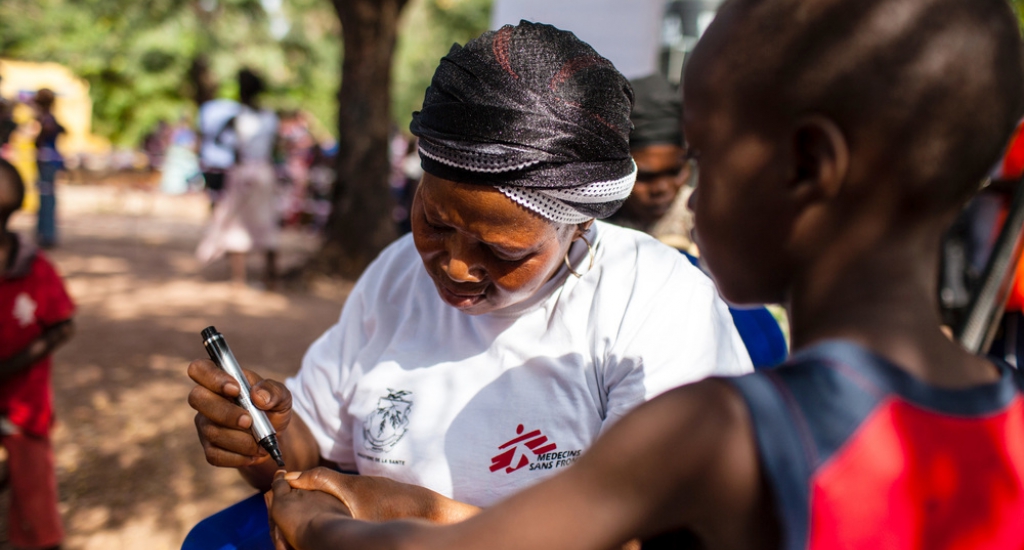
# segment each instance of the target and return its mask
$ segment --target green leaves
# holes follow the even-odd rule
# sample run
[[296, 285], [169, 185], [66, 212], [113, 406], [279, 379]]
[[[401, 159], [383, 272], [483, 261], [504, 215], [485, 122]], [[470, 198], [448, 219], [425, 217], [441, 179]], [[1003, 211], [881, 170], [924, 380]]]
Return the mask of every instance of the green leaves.
[[249, 66], [264, 74], [270, 87], [264, 103], [269, 107], [308, 108], [333, 128], [334, 99], [337, 83], [339, 47], [337, 18], [326, 0], [291, 0], [282, 6], [285, 16], [296, 21], [311, 19], [321, 23], [296, 31], [298, 24], [279, 42], [270, 35], [270, 21], [259, 0], [150, 0], [144, 3], [125, 0], [1, 0], [0, 5], [0, 57], [61, 63], [89, 82], [94, 106], [94, 130], [121, 145], [135, 145], [159, 119], [172, 120], [195, 114], [196, 75], [189, 71], [196, 59], [205, 58], [211, 73], [208, 78], [218, 85], [222, 96], [236, 95], [235, 75], [240, 67]]
[[488, 29], [493, 0], [414, 0], [406, 7], [402, 18], [392, 75], [392, 113], [400, 129], [407, 130], [413, 112], [421, 106], [424, 93], [440, 60], [449, 50], [453, 43], [465, 43]]
[[[288, 32], [276, 40], [270, 32], [271, 20], [261, 0], [151, 0], [144, 2], [124, 0], [0, 0], [0, 57], [61, 63], [89, 82], [94, 105], [93, 130], [120, 145], [137, 145], [143, 135], [161, 119], [172, 121], [194, 114], [197, 77], [191, 69], [197, 59], [205, 60], [219, 96], [237, 97], [236, 71], [245, 65], [262, 73], [269, 86], [263, 103], [270, 108], [304, 109], [312, 113], [331, 133], [335, 130], [341, 63], [341, 29], [335, 12], [328, 0], [283, 0], [274, 16], [286, 19]], [[407, 128], [413, 110], [418, 108], [437, 63], [454, 42], [465, 43], [488, 28], [492, 0], [411, 0], [404, 10], [393, 69], [392, 102], [394, 116], [400, 128]]]

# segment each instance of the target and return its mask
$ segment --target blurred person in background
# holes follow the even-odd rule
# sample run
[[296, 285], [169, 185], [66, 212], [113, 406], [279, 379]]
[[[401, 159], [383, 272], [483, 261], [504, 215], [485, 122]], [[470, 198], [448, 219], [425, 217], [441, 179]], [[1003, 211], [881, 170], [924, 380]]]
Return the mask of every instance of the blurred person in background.
[[418, 151], [418, 139], [414, 136], [407, 141], [405, 150], [398, 160], [397, 171], [399, 185], [393, 191], [396, 201], [396, 205], [393, 216], [398, 226], [399, 234], [403, 235], [412, 231], [411, 218], [412, 204], [420, 181], [424, 173]]
[[198, 117], [198, 125], [200, 140], [199, 160], [205, 187], [210, 198], [212, 208], [223, 193], [225, 174], [235, 163], [235, 146], [234, 133], [228, 130], [229, 125], [241, 108], [238, 102], [228, 99], [215, 99], [204, 102], [200, 107]]
[[17, 126], [13, 119], [13, 102], [6, 99], [0, 95], [0, 159], [5, 155], [4, 151], [12, 133], [14, 132]]
[[201, 179], [200, 169], [196, 155], [196, 144], [197, 138], [188, 116], [182, 116], [169, 132], [169, 143], [161, 172], [160, 188], [162, 193], [176, 195], [186, 193], [193, 186], [198, 184]]
[[23, 203], [25, 189], [19, 174], [10, 163], [0, 158], [0, 445], [8, 451], [7, 466], [11, 498], [7, 531], [10, 543], [16, 548], [54, 548], [59, 546], [64, 537], [59, 511], [55, 463], [50, 436], [53, 420], [53, 410], [51, 384], [51, 354], [72, 336], [74, 306], [59, 275], [43, 255], [30, 242], [7, 230], [8, 221]]
[[693, 226], [692, 215], [685, 204], [692, 188], [686, 185], [693, 179], [694, 171], [685, 151], [680, 127], [681, 103], [679, 94], [661, 74], [656, 74], [631, 81], [636, 100], [631, 116], [634, 128], [630, 135], [630, 150], [638, 169], [637, 180], [632, 193], [617, 213], [608, 221], [645, 232], [680, 250], [693, 251], [689, 235]]
[[258, 106], [258, 96], [265, 89], [261, 77], [244, 68], [238, 74], [241, 106], [237, 115], [231, 119], [216, 139], [223, 145], [229, 134], [235, 145], [236, 164], [227, 172], [224, 194], [215, 206], [211, 223], [197, 250], [197, 256], [201, 262], [208, 263], [227, 253], [229, 259], [232, 280], [237, 284], [246, 284], [246, 255], [253, 250], [261, 250], [265, 255], [265, 268], [264, 283], [269, 290], [276, 286], [276, 252], [280, 231], [279, 217], [276, 206], [276, 175], [272, 162], [278, 129], [278, 118], [274, 112]]
[[64, 168], [63, 158], [57, 149], [56, 142], [59, 136], [65, 132], [65, 128], [57, 121], [52, 112], [55, 100], [54, 91], [43, 87], [35, 93], [34, 103], [39, 129], [35, 142], [37, 158], [38, 178], [36, 185], [39, 197], [39, 206], [37, 220], [37, 244], [44, 249], [56, 247], [58, 239], [56, 217], [55, 181], [58, 172]]
[[283, 218], [286, 224], [297, 224], [305, 211], [306, 199], [308, 195], [309, 171], [318, 145], [311, 131], [306, 115], [300, 110], [282, 113], [278, 139], [278, 149], [282, 158], [284, 175], [290, 186], [284, 206]]
[[157, 171], [162, 169], [171, 137], [171, 129], [165, 120], [159, 119], [153, 129], [143, 137], [142, 147], [147, 156], [150, 170]]

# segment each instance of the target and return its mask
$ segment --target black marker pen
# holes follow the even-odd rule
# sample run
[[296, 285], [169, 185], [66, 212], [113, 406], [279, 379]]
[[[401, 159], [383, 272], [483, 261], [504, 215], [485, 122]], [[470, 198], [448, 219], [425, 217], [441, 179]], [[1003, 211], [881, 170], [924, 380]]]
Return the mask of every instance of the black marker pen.
[[202, 331], [203, 343], [212, 361], [236, 380], [240, 387], [240, 393], [236, 401], [238, 405], [245, 409], [252, 419], [251, 431], [258, 442], [271, 456], [280, 467], [284, 468], [285, 466], [276, 436], [276, 432], [265, 413], [251, 402], [251, 388], [239, 364], [227, 344], [224, 337], [211, 325]]

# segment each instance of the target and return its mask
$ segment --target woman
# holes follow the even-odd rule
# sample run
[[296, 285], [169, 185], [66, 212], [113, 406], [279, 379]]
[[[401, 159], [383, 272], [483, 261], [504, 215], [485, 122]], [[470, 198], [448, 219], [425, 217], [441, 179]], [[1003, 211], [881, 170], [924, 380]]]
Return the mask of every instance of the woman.
[[227, 173], [225, 193], [215, 205], [210, 226], [197, 249], [197, 258], [204, 263], [209, 263], [227, 253], [233, 282], [238, 285], [246, 284], [246, 254], [254, 249], [264, 252], [265, 266], [264, 283], [269, 291], [276, 286], [276, 251], [280, 235], [278, 214], [276, 210], [276, 177], [272, 163], [272, 156], [277, 136], [278, 120], [274, 112], [258, 107], [258, 98], [264, 89], [263, 80], [249, 69], [243, 69], [238, 73], [241, 105], [238, 112], [223, 128], [216, 141], [221, 145], [231, 143], [235, 146], [237, 162]]
[[[265, 379], [254, 385], [253, 399], [276, 426], [288, 469], [303, 470], [327, 460], [343, 470], [385, 477], [436, 491], [433, 511], [451, 518], [474, 506], [486, 506], [571, 464], [603, 430], [633, 407], [670, 388], [714, 374], [739, 374], [752, 368], [713, 283], [676, 252], [641, 233], [594, 221], [612, 214], [629, 193], [637, 172], [627, 145], [632, 89], [610, 63], [568, 32], [526, 22], [486, 34], [443, 58], [410, 129], [417, 135], [425, 174], [411, 208], [412, 234], [396, 241], [367, 269], [351, 293], [338, 323], [309, 348], [300, 372], [284, 384]], [[247, 431], [250, 419], [226, 399], [237, 395], [238, 387], [208, 361], [193, 361], [188, 370], [198, 384], [189, 397], [209, 463], [237, 467], [255, 487], [268, 488], [275, 468]]]

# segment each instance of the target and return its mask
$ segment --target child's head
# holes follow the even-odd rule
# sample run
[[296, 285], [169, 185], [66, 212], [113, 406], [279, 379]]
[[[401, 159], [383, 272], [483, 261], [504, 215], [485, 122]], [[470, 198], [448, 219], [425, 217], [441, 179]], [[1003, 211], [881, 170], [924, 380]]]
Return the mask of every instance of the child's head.
[[1006, 0], [732, 0], [726, 3], [693, 54], [685, 78], [685, 132], [700, 164], [700, 184], [694, 201], [699, 243], [726, 296], [737, 301], [781, 300], [800, 272], [827, 255], [840, 267], [845, 259], [870, 253], [871, 243], [934, 238], [936, 251], [942, 226], [978, 186], [999, 155], [1021, 113], [1024, 96], [1020, 37], [1016, 21]]
[[34, 97], [34, 102], [38, 107], [38, 108], [44, 112], [51, 112], [55, 99], [55, 95], [53, 91], [47, 88], [41, 88], [36, 93]]
[[15, 168], [7, 161], [0, 157], [0, 232], [5, 231], [9, 220], [12, 214], [16, 211], [21, 208], [24, 197], [24, 186], [21, 177]]

